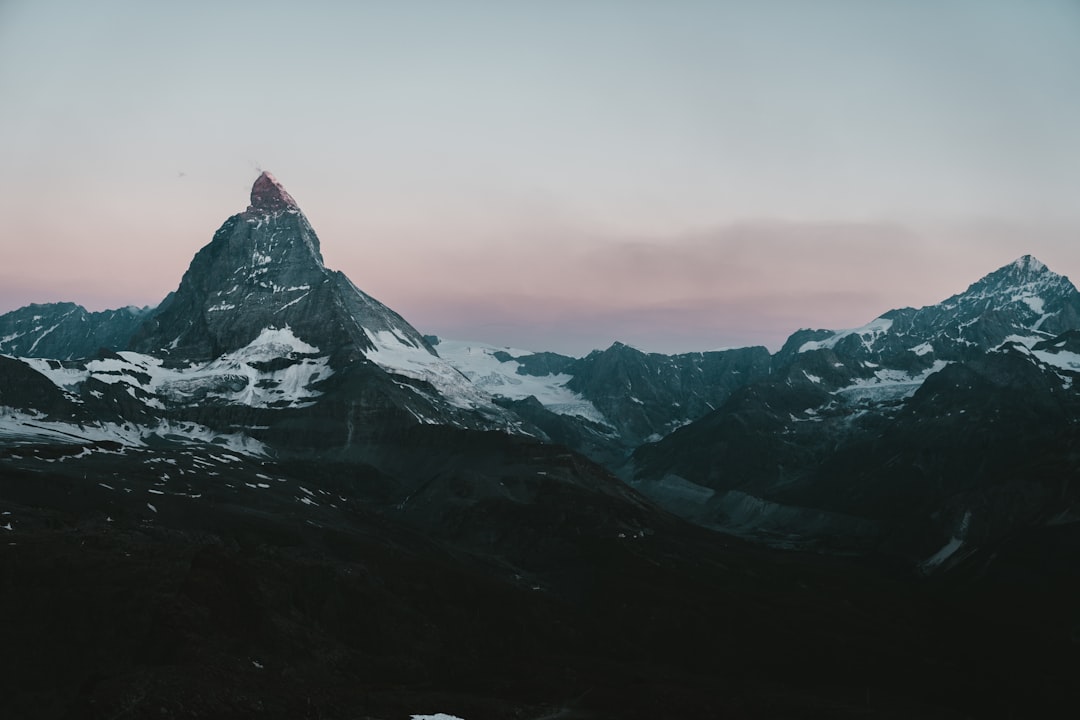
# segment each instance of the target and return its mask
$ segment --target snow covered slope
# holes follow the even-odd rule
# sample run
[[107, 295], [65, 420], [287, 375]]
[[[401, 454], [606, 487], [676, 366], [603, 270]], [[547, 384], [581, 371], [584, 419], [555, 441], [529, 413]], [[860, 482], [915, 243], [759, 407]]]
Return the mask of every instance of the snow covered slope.
[[317, 348], [298, 339], [289, 328], [265, 329], [248, 345], [207, 363], [194, 363], [181, 367], [166, 367], [161, 358], [125, 350], [113, 356], [77, 363], [38, 359], [24, 359], [28, 365], [52, 380], [60, 389], [75, 393], [89, 378], [107, 384], [120, 384], [135, 399], [159, 409], [204, 403], [237, 404], [263, 408], [284, 407], [307, 407], [322, 394], [312, 386], [331, 375], [327, 357]]
[[440, 339], [436, 347], [438, 354], [470, 381], [474, 387], [491, 395], [517, 400], [533, 396], [550, 411], [563, 415], [583, 417], [594, 422], [609, 425], [608, 419], [590, 402], [565, 386], [574, 377], [567, 373], [551, 373], [540, 375], [523, 372], [524, 365], [519, 359], [534, 355], [532, 351], [498, 347], [483, 343]]

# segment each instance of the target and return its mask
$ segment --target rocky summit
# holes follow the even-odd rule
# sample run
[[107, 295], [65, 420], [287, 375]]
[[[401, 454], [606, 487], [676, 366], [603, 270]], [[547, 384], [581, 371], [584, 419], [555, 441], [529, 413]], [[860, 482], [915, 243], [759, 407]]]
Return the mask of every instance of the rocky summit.
[[1078, 705], [1080, 572], [1080, 295], [1068, 279], [1025, 255], [934, 306], [888, 310], [857, 329], [796, 331], [776, 354], [761, 347], [667, 356], [616, 344], [581, 358], [427, 336], [323, 262], [319, 239], [296, 201], [271, 174], [259, 175], [246, 209], [226, 219], [159, 307], [89, 313], [73, 303], [28, 306], [0, 318], [0, 713], [6, 718], [395, 718], [1034, 717], [1064, 716]]
[[252, 213], [262, 211], [276, 211], [290, 208], [298, 209], [297, 203], [271, 173], [263, 171], [256, 180], [251, 191], [251, 202], [247, 212]]
[[130, 350], [156, 354], [172, 362], [206, 361], [250, 344], [265, 328], [290, 328], [301, 340], [329, 354], [342, 353], [355, 360], [382, 341], [434, 355], [422, 336], [396, 313], [358, 289], [342, 274], [325, 268], [316, 233], [291, 196], [269, 173], [262, 173], [252, 187], [250, 206], [243, 212], [229, 218], [215, 234], [212, 241], [195, 256], [178, 289], [159, 307], [152, 320], [141, 327], [130, 343]]

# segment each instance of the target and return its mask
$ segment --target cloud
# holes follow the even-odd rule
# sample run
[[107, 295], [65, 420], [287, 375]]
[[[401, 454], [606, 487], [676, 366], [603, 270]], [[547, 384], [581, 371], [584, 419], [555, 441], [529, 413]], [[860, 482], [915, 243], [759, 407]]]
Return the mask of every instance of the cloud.
[[764, 344], [776, 349], [791, 332], [801, 327], [854, 327], [897, 305], [935, 302], [958, 290], [950, 263], [929, 263], [935, 249], [927, 239], [909, 229], [894, 223], [788, 223], [759, 221], [666, 237], [614, 237], [581, 233], [543, 243], [515, 240], [500, 244], [480, 241], [467, 248], [427, 247], [421, 255], [409, 253], [408, 271], [395, 267], [396, 257], [384, 258], [391, 267], [366, 288], [401, 311], [415, 324], [447, 335], [492, 340], [498, 337], [531, 348], [583, 352], [614, 339], [661, 351], [703, 350], [722, 345]]
[[668, 236], [628, 237], [569, 229], [558, 237], [538, 239], [532, 231], [495, 240], [457, 241], [380, 258], [382, 272], [359, 283], [423, 330], [447, 336], [580, 354], [617, 340], [649, 350], [666, 352], [707, 350], [714, 347], [763, 344], [775, 351], [792, 331], [806, 327], [839, 329], [859, 326], [892, 308], [935, 304], [1024, 253], [1034, 253], [1063, 274], [1080, 262], [1074, 241], [1080, 227], [986, 221], [918, 226], [895, 223], [798, 223], [761, 220]]

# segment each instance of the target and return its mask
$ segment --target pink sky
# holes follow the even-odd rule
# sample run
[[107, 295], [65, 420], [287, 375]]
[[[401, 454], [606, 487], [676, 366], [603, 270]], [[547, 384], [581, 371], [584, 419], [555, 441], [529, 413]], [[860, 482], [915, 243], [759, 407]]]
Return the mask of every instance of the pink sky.
[[856, 327], [892, 307], [934, 303], [1028, 252], [1062, 274], [1080, 275], [1080, 4], [1070, 2], [855, 3], [839, 0], [724, 3], [591, 0], [587, 3], [296, 2], [160, 3], [8, 0], [0, 9], [0, 312], [31, 302], [76, 301], [92, 309], [157, 303], [176, 286], [190, 259], [228, 216], [243, 209], [259, 166], [274, 172], [298, 201], [320, 236], [327, 262], [429, 334], [580, 354], [618, 339], [647, 350], [680, 351], [759, 343], [775, 348], [798, 327]]
[[[581, 354], [619, 340], [650, 351], [677, 352], [761, 343], [775, 350], [792, 331], [804, 327], [842, 328], [860, 325], [890, 308], [935, 303], [1020, 255], [1031, 252], [1063, 275], [1080, 266], [1075, 227], [984, 222], [911, 228], [895, 223], [752, 221], [679, 233], [630, 236], [616, 228], [590, 229], [562, 214], [535, 215], [517, 228], [508, 218], [458, 217], [452, 229], [439, 217], [398, 219], [305, 200], [310, 195], [277, 173], [319, 232], [327, 265], [347, 273], [362, 289], [396, 309], [423, 332], [492, 343]], [[167, 194], [121, 195], [91, 188], [67, 192], [63, 213], [52, 212], [51, 203], [31, 212], [24, 208], [6, 228], [23, 240], [8, 247], [0, 278], [0, 311], [31, 302], [76, 301], [94, 310], [127, 305], [155, 304], [177, 285], [191, 258], [226, 217], [247, 205], [246, 188], [209, 202], [204, 190], [184, 176], [156, 184], [176, 189]]]

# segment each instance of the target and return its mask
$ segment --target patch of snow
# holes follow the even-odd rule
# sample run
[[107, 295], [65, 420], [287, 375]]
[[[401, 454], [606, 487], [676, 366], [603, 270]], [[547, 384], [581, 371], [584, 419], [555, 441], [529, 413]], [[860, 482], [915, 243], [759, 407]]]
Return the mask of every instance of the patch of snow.
[[36, 358], [21, 358], [17, 358], [33, 369], [45, 376], [55, 385], [62, 390], [73, 391], [91, 375], [85, 368], [67, 367], [59, 361]]
[[934, 352], [933, 346], [929, 342], [925, 342], [910, 349], [910, 352], [912, 352], [918, 356], [923, 356], [930, 353]]
[[1048, 313], [1042, 315], [1029, 329], [1038, 333], [1043, 324], [1051, 317], [1052, 317], [1058, 313]]
[[1029, 349], [1034, 345], [1039, 342], [1046, 339], [1046, 336], [1023, 336], [1014, 334], [1006, 337], [1001, 344], [994, 349], [1000, 349], [1003, 344], [1010, 343], [1018, 343]]
[[1031, 351], [1035, 357], [1049, 365], [1062, 369], [1080, 372], [1080, 354], [1072, 352], [1064, 351], [1053, 352], [1045, 350]]
[[1022, 301], [1035, 313], [1039, 315], [1044, 315], [1044, 310], [1045, 302], [1041, 297], [1031, 296], [1023, 296], [1021, 297], [1014, 297], [1012, 301]]
[[[83, 369], [66, 368], [53, 361], [36, 361], [27, 363], [62, 389], [70, 391], [90, 377], [109, 384], [125, 383], [130, 394], [149, 406], [161, 409], [165, 407], [163, 400], [177, 406], [208, 399], [229, 404], [242, 404], [254, 407], [286, 406], [306, 407], [322, 394], [310, 387], [315, 381], [332, 375], [327, 357], [318, 357], [319, 349], [301, 340], [287, 326], [280, 329], [267, 327], [247, 346], [202, 365], [194, 365], [184, 368], [165, 368], [159, 358], [128, 351], [118, 353], [119, 357], [89, 361]], [[257, 369], [254, 365], [280, 358], [292, 358], [295, 362], [287, 367], [270, 371]], [[138, 388], [152, 397], [140, 397], [132, 388]]]
[[805, 377], [809, 380], [814, 383], [821, 383], [822, 378], [815, 375], [809, 373], [804, 370], [803, 373]]
[[[366, 352], [367, 358], [392, 374], [427, 382], [443, 397], [456, 407], [467, 409], [483, 409], [501, 416], [504, 412], [493, 403], [490, 395], [475, 384], [461, 371], [445, 358], [433, 354], [424, 347], [413, 343], [393, 330], [372, 331], [364, 330], [376, 348]], [[410, 385], [404, 384], [411, 390], [422, 394], [420, 390]], [[418, 416], [419, 422], [435, 422]], [[440, 343], [441, 350], [445, 343]]]
[[[540, 376], [519, 374], [518, 370], [522, 365], [516, 359], [535, 354], [531, 351], [499, 347], [483, 343], [451, 340], [440, 340], [438, 351], [442, 357], [466, 377], [478, 388], [492, 395], [518, 401], [533, 396], [548, 410], [557, 414], [580, 417], [611, 427], [610, 422], [592, 403], [565, 386], [573, 377], [565, 373]], [[513, 359], [505, 362], [496, 357], [495, 353], [505, 353]]]
[[429, 352], [426, 348], [414, 344], [392, 330], [372, 331], [364, 330], [376, 348], [366, 353], [367, 358], [391, 373], [427, 382], [455, 406], [467, 409], [491, 406], [490, 399], [476, 388], [465, 376], [444, 359]]
[[283, 305], [275, 311], [275, 314], [279, 313], [291, 306], [296, 304], [300, 302], [308, 296], [311, 292], [307, 292], [293, 300]]
[[820, 349], [833, 349], [840, 340], [852, 335], [858, 335], [864, 347], [870, 350], [878, 338], [889, 331], [893, 323], [892, 319], [878, 318], [861, 327], [837, 332], [830, 337], [819, 341], [809, 341], [800, 346], [798, 350], [799, 353]]
[[[139, 426], [107, 422], [80, 424], [50, 420], [40, 413], [23, 411], [0, 405], [0, 437], [10, 444], [20, 444], [41, 442], [90, 443], [105, 441], [113, 441], [127, 447], [145, 447], [151, 438], [171, 440], [218, 446], [241, 455], [259, 457], [265, 457], [269, 451], [264, 444], [245, 435], [222, 433], [192, 422], [160, 420], [151, 425]], [[84, 449], [82, 454], [88, 454], [90, 450]]]
[[919, 566], [924, 570], [929, 570], [941, 564], [958, 551], [963, 544], [962, 538], [953, 537], [939, 550], [933, 555], [922, 562]]
[[[35, 349], [41, 341], [45, 337], [55, 330], [59, 326], [58, 322], [43, 332], [38, 336], [28, 350], [26, 354], [31, 354]], [[66, 313], [63, 317], [67, 317]]]
[[962, 547], [971, 519], [971, 511], [966, 511], [955, 534], [944, 546], [935, 553], [920, 564], [920, 568], [925, 572], [931, 571], [951, 557]]
[[850, 400], [859, 400], [866, 399], [874, 402], [911, 397], [928, 377], [947, 366], [949, 362], [937, 359], [932, 366], [921, 373], [911, 374], [901, 370], [889, 369], [878, 369], [872, 378], [860, 378], [847, 387], [836, 390], [833, 394], [842, 396]]
[[1038, 273], [1046, 270], [1048, 267], [1032, 255], [1025, 255], [1012, 262], [1013, 267], [1023, 270], [1028, 270], [1034, 273]]

